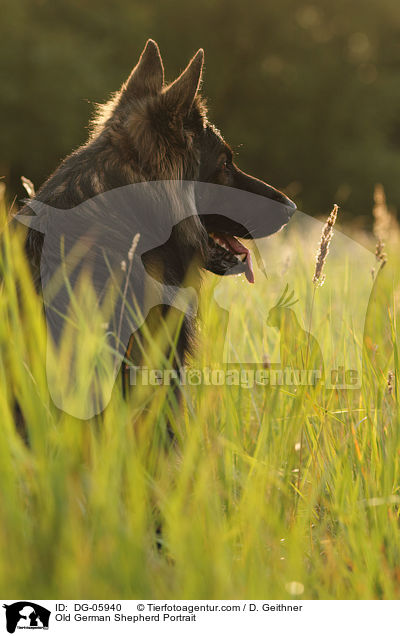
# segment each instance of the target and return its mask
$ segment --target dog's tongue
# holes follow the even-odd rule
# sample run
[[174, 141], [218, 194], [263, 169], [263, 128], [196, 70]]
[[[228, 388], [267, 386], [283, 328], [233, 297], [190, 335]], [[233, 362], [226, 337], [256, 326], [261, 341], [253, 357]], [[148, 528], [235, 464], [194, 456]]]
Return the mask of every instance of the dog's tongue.
[[244, 263], [245, 267], [245, 275], [247, 279], [250, 283], [254, 283], [254, 274], [252, 260], [250, 251], [235, 237], [230, 235], [224, 235], [224, 239], [233, 253], [238, 255], [245, 254], [246, 256]]

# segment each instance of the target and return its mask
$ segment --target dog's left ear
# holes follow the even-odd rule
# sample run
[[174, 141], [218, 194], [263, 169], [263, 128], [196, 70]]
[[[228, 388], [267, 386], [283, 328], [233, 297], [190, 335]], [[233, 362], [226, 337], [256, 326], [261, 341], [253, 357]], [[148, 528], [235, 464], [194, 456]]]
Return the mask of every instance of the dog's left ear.
[[155, 95], [161, 92], [164, 81], [164, 69], [160, 53], [158, 46], [154, 40], [149, 39], [146, 44], [144, 49], [137, 64], [132, 71], [127, 81], [122, 88], [122, 94], [129, 98], [139, 98], [146, 97], [150, 95]]
[[201, 83], [203, 65], [204, 61], [204, 53], [203, 48], [199, 50], [189, 63], [187, 67], [177, 79], [165, 89], [164, 94], [168, 101], [183, 113], [188, 112], [193, 104]]

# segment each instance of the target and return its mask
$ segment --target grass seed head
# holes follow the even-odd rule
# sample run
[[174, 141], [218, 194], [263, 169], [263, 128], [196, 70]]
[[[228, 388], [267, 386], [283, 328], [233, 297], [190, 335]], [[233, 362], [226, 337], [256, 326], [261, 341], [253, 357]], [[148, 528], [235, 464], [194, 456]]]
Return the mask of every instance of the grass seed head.
[[391, 371], [389, 371], [388, 375], [387, 386], [389, 395], [392, 395], [394, 387], [394, 373]]
[[374, 192], [374, 204], [372, 212], [374, 217], [373, 232], [376, 238], [381, 241], [386, 241], [390, 236], [394, 223], [393, 215], [389, 212], [386, 201], [385, 191], [383, 185], [379, 183], [375, 185]]
[[330, 243], [333, 236], [333, 228], [337, 218], [338, 206], [335, 204], [322, 230], [320, 242], [316, 258], [316, 264], [313, 279], [312, 279], [315, 286], [322, 286], [325, 280], [325, 275], [323, 274], [323, 270], [329, 251]]
[[32, 198], [35, 196], [35, 187], [32, 181], [24, 176], [21, 176], [21, 180], [22, 184], [26, 191], [29, 197]]
[[140, 237], [140, 233], [137, 233], [134, 237], [130, 248], [128, 252], [128, 261], [132, 262]]
[[375, 252], [376, 260], [380, 263], [382, 268], [386, 263], [387, 261], [387, 255], [384, 251], [384, 245], [385, 245], [382, 239], [378, 237], [378, 239]]

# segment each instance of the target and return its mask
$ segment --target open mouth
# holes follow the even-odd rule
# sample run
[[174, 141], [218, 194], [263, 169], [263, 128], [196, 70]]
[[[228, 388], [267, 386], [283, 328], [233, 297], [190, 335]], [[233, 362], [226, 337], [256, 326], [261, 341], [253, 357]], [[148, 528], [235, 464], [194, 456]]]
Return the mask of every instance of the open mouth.
[[250, 283], [254, 283], [254, 274], [252, 260], [250, 251], [234, 236], [226, 233], [218, 232], [208, 232], [209, 240], [209, 246], [214, 253], [214, 261], [219, 260], [222, 268], [225, 272], [214, 271], [219, 274], [224, 273], [235, 274], [244, 273], [247, 279]]

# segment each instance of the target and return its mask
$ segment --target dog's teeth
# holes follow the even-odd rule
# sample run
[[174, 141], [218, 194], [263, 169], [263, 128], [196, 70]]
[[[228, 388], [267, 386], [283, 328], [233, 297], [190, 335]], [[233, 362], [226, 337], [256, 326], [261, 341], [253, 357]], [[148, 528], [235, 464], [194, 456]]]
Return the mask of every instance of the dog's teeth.
[[247, 257], [247, 255], [248, 254], [245, 253], [237, 255], [237, 257], [241, 262], [245, 262]]
[[225, 251], [230, 252], [229, 245], [222, 239], [221, 239], [213, 233], [209, 233], [210, 238], [211, 237], [215, 244], [216, 244], [223, 248]]

